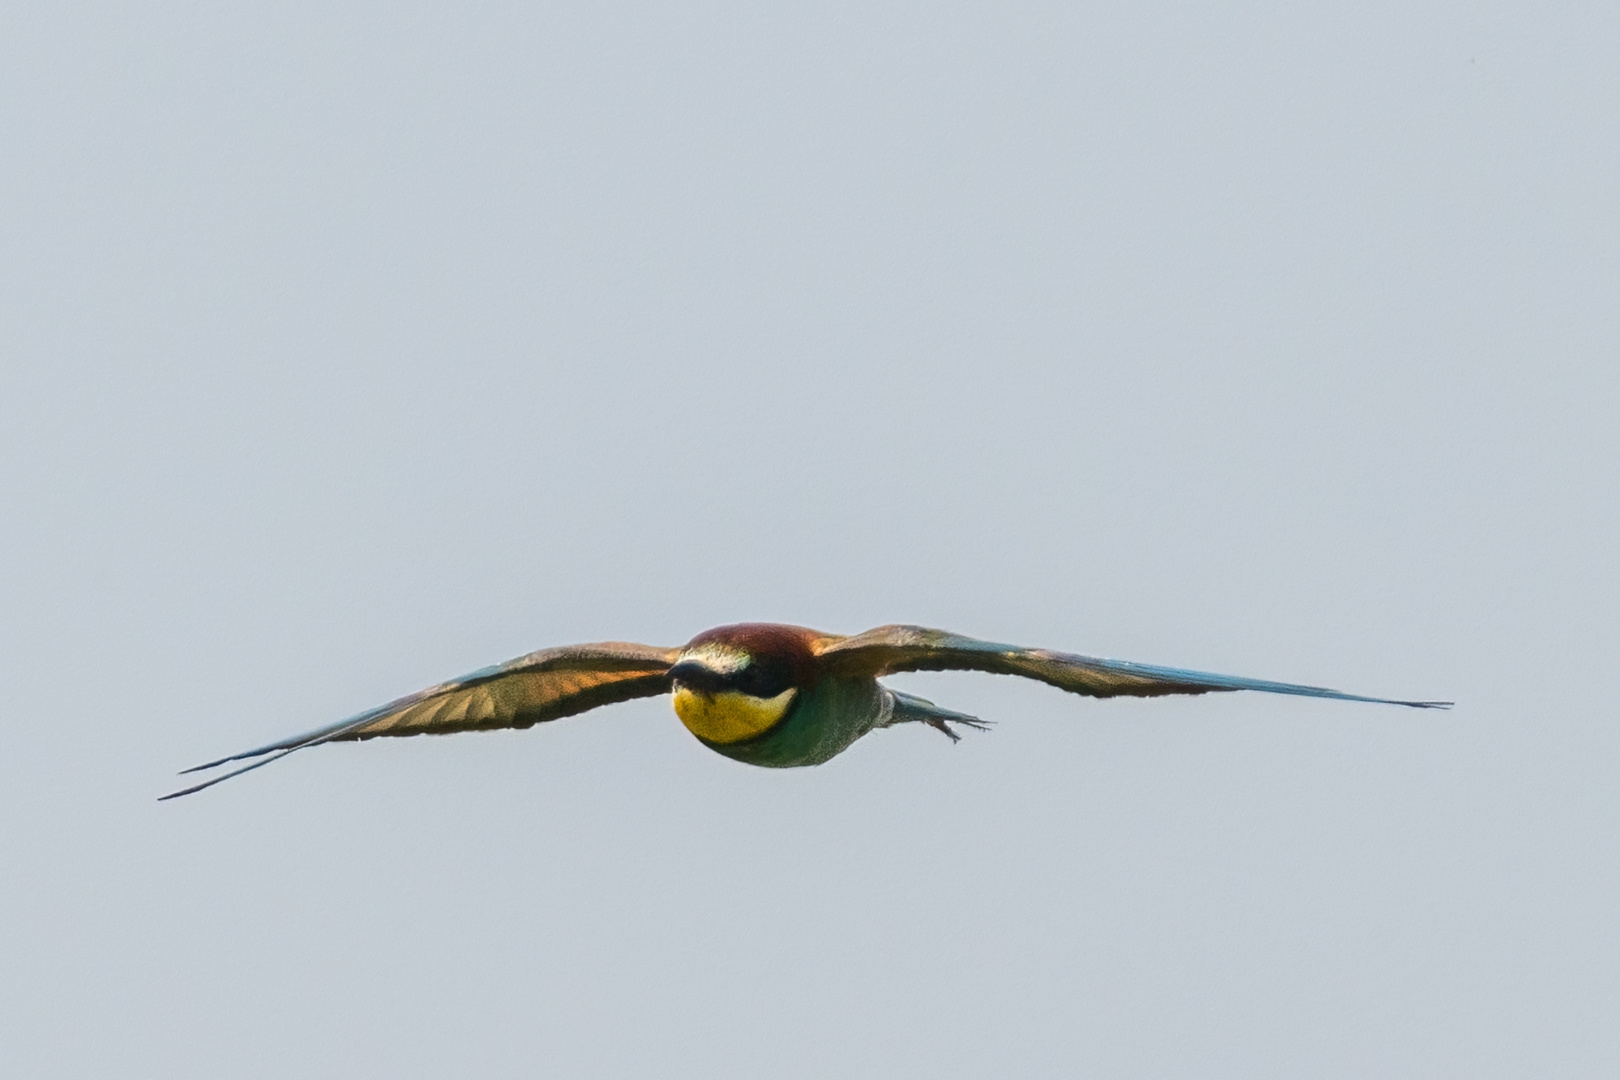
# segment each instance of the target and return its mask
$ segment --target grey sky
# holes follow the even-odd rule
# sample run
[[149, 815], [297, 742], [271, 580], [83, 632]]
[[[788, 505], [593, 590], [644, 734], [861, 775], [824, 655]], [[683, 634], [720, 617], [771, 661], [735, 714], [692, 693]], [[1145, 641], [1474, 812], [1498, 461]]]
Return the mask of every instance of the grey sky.
[[[1603, 1077], [1620, 1071], [1616, 662], [1620, 367], [1620, 19], [1612, 5], [1108, 5], [594, 5], [16, 6], [0, 19], [0, 641], [9, 744], [0, 766], [0, 1055], [11, 1075], [49, 1077]], [[1260, 696], [1100, 703], [989, 675], [908, 676], [895, 684], [999, 723], [955, 746], [929, 731], [881, 731], [818, 770], [753, 770], [703, 750], [657, 699], [521, 732], [324, 747], [179, 803], [157, 805], [179, 767], [318, 725], [446, 677], [546, 645], [620, 637], [666, 644], [741, 618], [848, 631], [909, 620], [1000, 640], [1401, 696], [1456, 698], [1450, 715]]]

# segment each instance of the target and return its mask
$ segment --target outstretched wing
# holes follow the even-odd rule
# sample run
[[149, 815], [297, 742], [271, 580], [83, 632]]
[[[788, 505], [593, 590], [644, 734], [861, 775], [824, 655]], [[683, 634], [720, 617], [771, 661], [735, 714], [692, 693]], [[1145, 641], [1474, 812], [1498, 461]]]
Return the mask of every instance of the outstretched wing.
[[1395, 704], [1419, 708], [1446, 708], [1451, 702], [1392, 700], [1349, 694], [1330, 689], [1090, 657], [988, 642], [918, 626], [890, 625], [829, 642], [818, 653], [828, 674], [877, 676], [910, 671], [971, 670], [1028, 677], [1074, 693], [1097, 697], [1196, 694], [1219, 691], [1248, 690], [1344, 700]]
[[613, 642], [546, 649], [428, 688], [328, 726], [185, 770], [189, 773], [211, 769], [234, 761], [262, 758], [246, 766], [162, 798], [169, 799], [199, 791], [221, 781], [266, 764], [296, 750], [326, 742], [504, 728], [524, 728], [605, 705], [669, 692], [668, 670], [680, 650]]

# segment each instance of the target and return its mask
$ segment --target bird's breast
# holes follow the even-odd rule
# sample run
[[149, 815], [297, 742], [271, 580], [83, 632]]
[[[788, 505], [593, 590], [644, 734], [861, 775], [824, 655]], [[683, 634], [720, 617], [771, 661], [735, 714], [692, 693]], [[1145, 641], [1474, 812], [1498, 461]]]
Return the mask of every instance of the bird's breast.
[[704, 741], [721, 745], [739, 742], [763, 734], [782, 719], [793, 699], [796, 690], [791, 688], [771, 698], [760, 698], [730, 690], [706, 694], [678, 685], [673, 692], [673, 707], [687, 729]]

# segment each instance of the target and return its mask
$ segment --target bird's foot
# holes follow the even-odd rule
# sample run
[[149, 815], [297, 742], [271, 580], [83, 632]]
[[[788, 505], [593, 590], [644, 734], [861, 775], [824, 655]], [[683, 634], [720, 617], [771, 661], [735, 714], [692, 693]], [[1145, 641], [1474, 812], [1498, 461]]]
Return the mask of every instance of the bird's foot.
[[980, 731], [988, 730], [991, 723], [978, 718], [953, 715], [949, 721], [938, 716], [925, 718], [923, 722], [946, 735], [953, 743], [960, 741], [961, 736], [949, 725], [953, 722]]
[[956, 743], [961, 737], [952, 725], [960, 725], [978, 730], [986, 730], [989, 726], [988, 722], [972, 716], [941, 708], [923, 698], [897, 691], [885, 690], [890, 696], [892, 707], [890, 714], [882, 726], [887, 727], [909, 722], [923, 723], [939, 731]]

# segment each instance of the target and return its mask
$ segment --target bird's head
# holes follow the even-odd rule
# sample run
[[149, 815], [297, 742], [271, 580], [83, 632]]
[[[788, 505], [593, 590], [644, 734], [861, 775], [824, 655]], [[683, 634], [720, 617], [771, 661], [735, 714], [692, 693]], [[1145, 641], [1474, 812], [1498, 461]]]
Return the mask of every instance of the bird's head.
[[746, 740], [764, 733], [783, 721], [799, 692], [814, 682], [816, 665], [811, 643], [823, 635], [802, 628], [770, 624], [738, 624], [709, 630], [693, 639], [682, 651], [669, 671], [675, 711], [689, 731], [705, 742], [722, 745]]

